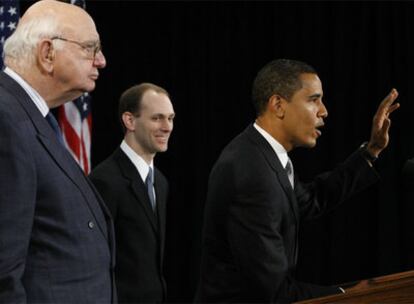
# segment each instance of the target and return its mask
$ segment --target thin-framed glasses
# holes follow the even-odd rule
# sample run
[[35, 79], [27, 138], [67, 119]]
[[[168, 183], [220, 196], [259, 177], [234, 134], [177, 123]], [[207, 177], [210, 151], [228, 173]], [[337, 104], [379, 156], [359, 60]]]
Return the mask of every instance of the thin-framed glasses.
[[93, 59], [95, 59], [97, 53], [98, 53], [103, 49], [99, 40], [94, 42], [81, 42], [64, 38], [63, 37], [55, 36], [57, 37], [52, 37], [51, 40], [59, 40], [67, 42], [76, 44], [86, 51], [88, 58]]

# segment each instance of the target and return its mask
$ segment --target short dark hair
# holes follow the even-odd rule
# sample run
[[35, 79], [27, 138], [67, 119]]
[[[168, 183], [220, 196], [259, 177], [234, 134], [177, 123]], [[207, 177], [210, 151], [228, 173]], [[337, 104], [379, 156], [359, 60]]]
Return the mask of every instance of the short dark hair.
[[123, 92], [120, 98], [119, 102], [118, 113], [120, 121], [124, 131], [125, 131], [125, 127], [122, 118], [123, 113], [130, 112], [135, 115], [139, 115], [141, 108], [141, 104], [142, 98], [145, 92], [152, 90], [158, 93], [163, 93], [169, 97], [169, 93], [163, 88], [154, 84], [150, 83], [140, 83], [142, 84], [135, 85]]
[[278, 59], [270, 62], [263, 67], [258, 73], [254, 81], [252, 91], [252, 99], [254, 107], [256, 111], [256, 115], [259, 116], [265, 112], [268, 101], [271, 96], [277, 94], [289, 100], [297, 90], [301, 88], [301, 82], [299, 78], [301, 74], [308, 73], [316, 74], [315, 69], [306, 63], [294, 60], [284, 59]]

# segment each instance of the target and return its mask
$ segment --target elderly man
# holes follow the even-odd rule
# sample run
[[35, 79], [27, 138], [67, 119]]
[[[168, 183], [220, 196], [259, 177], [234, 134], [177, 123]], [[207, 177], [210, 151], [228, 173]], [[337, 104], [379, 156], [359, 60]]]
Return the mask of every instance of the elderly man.
[[209, 180], [204, 226], [201, 278], [197, 299], [202, 302], [253, 302], [284, 303], [341, 292], [338, 287], [318, 286], [297, 281], [294, 276], [298, 251], [299, 221], [317, 216], [334, 207], [377, 180], [377, 174], [371, 165], [374, 160], [388, 144], [389, 114], [398, 108], [399, 104], [392, 104], [399, 94], [393, 89], [380, 105], [374, 119], [370, 141], [347, 159], [344, 163], [329, 174], [320, 175], [310, 184], [300, 184], [287, 153], [297, 147], [315, 147], [328, 112], [322, 101], [323, 93], [321, 81], [313, 68], [302, 62], [281, 59], [270, 62], [258, 73], [253, 85], [253, 101], [257, 116], [255, 123], [250, 125], [225, 148], [213, 168]]
[[114, 301], [113, 269], [114, 265], [113, 251], [114, 241], [112, 220], [101, 199], [92, 185], [60, 142], [60, 131], [53, 116], [49, 110], [93, 90], [99, 74], [98, 70], [106, 65], [100, 46], [99, 37], [92, 19], [85, 11], [75, 6], [55, 1], [46, 0], [37, 2], [26, 11], [13, 35], [6, 41], [4, 49], [6, 69], [0, 73], [0, 295], [0, 303], [32, 302], [41, 303], [109, 303]]

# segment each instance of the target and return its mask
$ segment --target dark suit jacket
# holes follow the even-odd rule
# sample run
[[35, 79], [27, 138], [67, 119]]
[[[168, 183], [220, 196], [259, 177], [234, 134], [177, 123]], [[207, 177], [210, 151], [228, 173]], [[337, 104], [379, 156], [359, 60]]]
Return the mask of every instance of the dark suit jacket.
[[116, 250], [117, 255], [115, 271], [119, 302], [137, 303], [142, 302], [162, 302], [166, 295], [166, 286], [163, 276], [163, 260], [166, 214], [166, 205], [168, 189], [167, 181], [160, 171], [155, 168], [154, 175], [154, 185], [156, 196], [156, 215], [152, 210], [146, 188], [137, 169], [123, 151], [119, 147], [110, 157], [96, 167], [90, 175], [91, 179], [104, 199], [110, 210], [114, 219], [116, 239], [117, 239]]
[[291, 188], [287, 175], [274, 151], [262, 135], [251, 125], [226, 147], [215, 164], [210, 175], [205, 210], [201, 272], [201, 278], [196, 300], [203, 302], [272, 302], [283, 303], [340, 292], [337, 288], [317, 286], [299, 282], [294, 279], [293, 274], [297, 262], [299, 221], [319, 215], [369, 184], [377, 180], [377, 175], [358, 151], [332, 173], [319, 176], [312, 184], [304, 185], [295, 180], [295, 192]]
[[60, 143], [51, 127], [22, 88], [5, 73], [0, 71], [0, 303], [32, 302], [41, 303], [110, 303], [115, 295], [112, 278], [114, 265], [113, 250], [114, 241], [112, 220], [102, 200], [97, 192], [66, 149]]

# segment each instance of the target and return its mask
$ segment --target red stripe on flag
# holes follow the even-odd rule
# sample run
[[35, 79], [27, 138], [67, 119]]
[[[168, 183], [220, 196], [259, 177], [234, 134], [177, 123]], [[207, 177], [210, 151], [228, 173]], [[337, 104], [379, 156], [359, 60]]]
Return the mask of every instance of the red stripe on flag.
[[83, 168], [85, 173], [88, 174], [89, 174], [89, 157], [85, 144], [84, 132], [86, 132], [87, 131], [83, 129], [85, 128], [82, 128], [81, 139], [81, 151]]
[[74, 155], [75, 156], [78, 163], [80, 163], [80, 139], [70, 123], [66, 117], [65, 106], [61, 106], [59, 109], [59, 121], [65, 141], [68, 147]]

